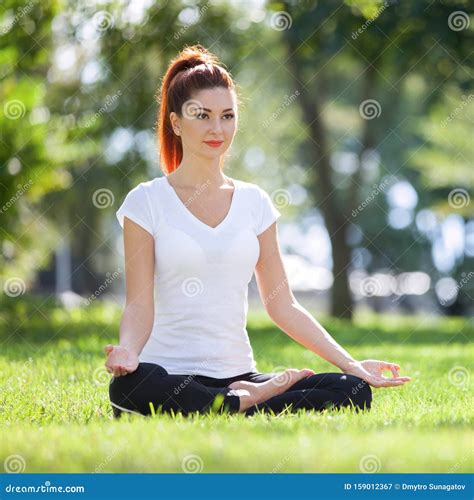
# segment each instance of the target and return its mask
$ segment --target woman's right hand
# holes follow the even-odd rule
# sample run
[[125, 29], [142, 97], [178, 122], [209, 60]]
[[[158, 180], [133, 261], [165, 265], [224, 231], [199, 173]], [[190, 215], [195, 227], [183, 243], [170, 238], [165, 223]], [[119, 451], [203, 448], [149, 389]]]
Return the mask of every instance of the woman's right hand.
[[125, 347], [108, 344], [105, 346], [104, 350], [107, 355], [107, 359], [105, 365], [108, 371], [116, 377], [128, 374], [133, 372], [138, 368], [139, 362], [138, 355], [134, 352], [129, 350]]

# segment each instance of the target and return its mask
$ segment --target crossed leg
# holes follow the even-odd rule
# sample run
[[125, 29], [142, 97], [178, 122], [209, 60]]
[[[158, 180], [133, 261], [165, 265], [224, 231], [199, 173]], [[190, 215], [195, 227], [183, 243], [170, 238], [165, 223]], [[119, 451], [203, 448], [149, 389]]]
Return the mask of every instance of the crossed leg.
[[[286, 409], [293, 411], [301, 409], [322, 411], [327, 408], [353, 407], [357, 411], [371, 408], [372, 392], [368, 383], [358, 377], [343, 373], [319, 373], [305, 378], [295, 383], [285, 392], [249, 408], [245, 411], [245, 415], [252, 415], [258, 411], [278, 413]], [[252, 381], [259, 382], [267, 380], [276, 374], [259, 374], [254, 376]]]
[[[140, 363], [136, 371], [130, 374], [112, 379], [109, 388], [110, 399], [116, 418], [124, 411], [144, 415], [148, 415], [156, 411], [171, 412], [181, 412], [185, 415], [191, 412], [207, 412], [213, 408], [218, 411], [238, 412], [240, 407], [240, 399], [237, 391], [228, 387], [234, 380], [244, 380], [256, 383], [266, 382], [278, 374], [272, 373], [250, 373], [243, 377], [235, 377], [222, 384], [220, 380], [214, 379], [212, 384], [204, 377], [189, 375], [171, 375], [161, 366], [151, 363]], [[330, 407], [353, 406], [357, 409], [370, 408], [372, 397], [370, 386], [360, 378], [342, 373], [320, 373], [302, 379], [292, 385], [284, 392], [246, 409], [243, 414], [251, 415], [258, 411], [279, 413], [288, 407], [292, 412], [301, 408], [320, 410]], [[203, 383], [204, 378], [208, 383]]]
[[[196, 381], [194, 375], [170, 375], [162, 366], [152, 363], [141, 362], [135, 372], [119, 377], [113, 377], [109, 386], [109, 396], [115, 418], [120, 416], [124, 412], [146, 415], [161, 411], [165, 413], [180, 412], [185, 415], [191, 412], [206, 412], [214, 408], [220, 411], [238, 412], [240, 402], [239, 397], [235, 391], [226, 387], [208, 387]], [[218, 405], [214, 406], [217, 400]]]

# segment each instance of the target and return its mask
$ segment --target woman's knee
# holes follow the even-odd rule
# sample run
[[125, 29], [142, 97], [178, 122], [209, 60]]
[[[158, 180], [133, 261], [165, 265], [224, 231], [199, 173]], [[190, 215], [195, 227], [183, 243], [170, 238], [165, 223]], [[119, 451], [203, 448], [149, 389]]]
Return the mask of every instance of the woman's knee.
[[[115, 408], [120, 408], [124, 410], [135, 411], [143, 411], [140, 403], [142, 398], [141, 393], [148, 390], [147, 387], [154, 382], [154, 377], [162, 377], [168, 374], [166, 370], [161, 366], [153, 363], [140, 363], [135, 371], [131, 373], [117, 377], [112, 377], [109, 386], [109, 398]], [[119, 412], [114, 409], [114, 416], [119, 416]]]
[[370, 409], [372, 401], [372, 391], [370, 385], [364, 380], [357, 376], [346, 374], [341, 375], [341, 381], [344, 392], [350, 401], [359, 409]]

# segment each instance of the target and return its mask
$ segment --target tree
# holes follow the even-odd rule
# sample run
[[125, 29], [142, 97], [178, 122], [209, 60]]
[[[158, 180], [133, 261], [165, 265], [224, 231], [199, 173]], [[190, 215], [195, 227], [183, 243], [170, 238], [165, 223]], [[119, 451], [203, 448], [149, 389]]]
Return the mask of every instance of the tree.
[[[341, 317], [352, 317], [352, 301], [348, 280], [351, 258], [347, 231], [352, 223], [351, 214], [362, 200], [361, 164], [363, 156], [384, 144], [388, 131], [407, 117], [400, 117], [398, 110], [410, 97], [410, 87], [405, 85], [407, 78], [415, 74], [423, 80], [436, 81], [437, 86], [422, 103], [421, 112], [426, 113], [438, 100], [450, 75], [461, 85], [467, 80], [458, 64], [452, 71], [439, 63], [446, 58], [445, 50], [454, 51], [462, 62], [468, 53], [469, 36], [465, 33], [453, 32], [448, 25], [448, 19], [457, 5], [436, 4], [432, 7], [431, 2], [401, 5], [376, 2], [349, 2], [345, 4], [330, 2], [298, 2], [269, 3], [274, 10], [284, 9], [278, 15], [287, 20], [290, 28], [282, 30], [282, 40], [287, 49], [287, 62], [293, 85], [301, 95], [299, 102], [308, 132], [306, 148], [311, 154], [311, 173], [310, 188], [323, 213], [332, 244], [334, 283], [332, 291], [332, 313]], [[341, 60], [348, 61], [350, 69], [356, 73], [349, 85], [351, 92], [342, 91], [350, 106], [359, 108], [360, 119], [356, 139], [357, 144], [358, 166], [352, 175], [349, 183], [341, 183], [331, 166], [331, 156], [336, 147], [325, 113], [332, 99], [337, 99], [340, 85], [333, 78], [340, 75], [335, 69]], [[441, 33], [439, 40], [433, 38], [432, 33]], [[385, 162], [385, 168], [390, 172], [389, 162]]]

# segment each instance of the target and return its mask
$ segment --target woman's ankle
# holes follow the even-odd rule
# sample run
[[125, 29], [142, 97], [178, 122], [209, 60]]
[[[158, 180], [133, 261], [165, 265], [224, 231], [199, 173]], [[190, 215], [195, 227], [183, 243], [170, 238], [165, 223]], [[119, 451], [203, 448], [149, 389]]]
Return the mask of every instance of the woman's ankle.
[[254, 398], [247, 389], [232, 389], [235, 394], [239, 397], [239, 412], [242, 412], [254, 404]]

